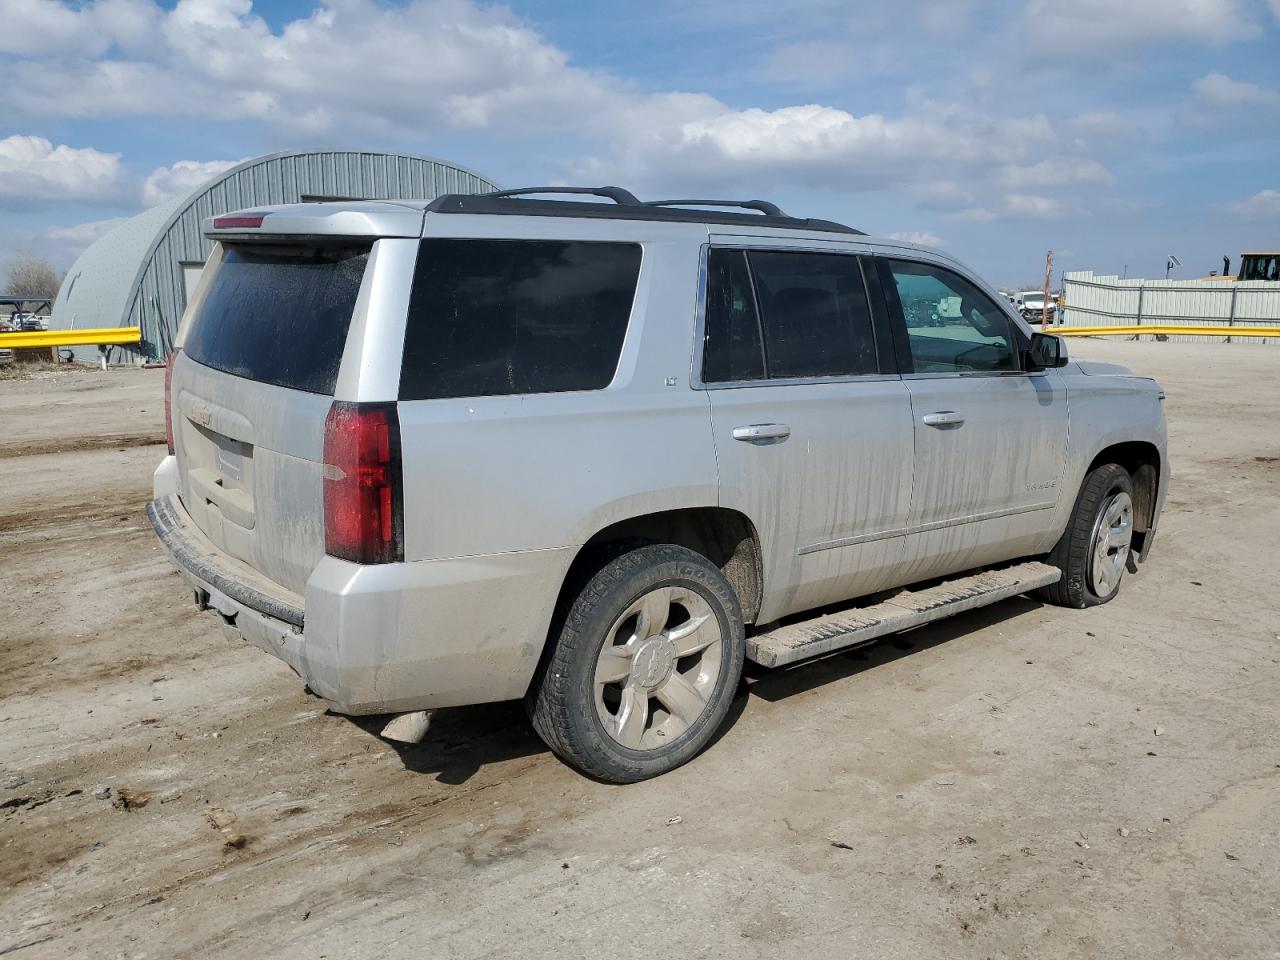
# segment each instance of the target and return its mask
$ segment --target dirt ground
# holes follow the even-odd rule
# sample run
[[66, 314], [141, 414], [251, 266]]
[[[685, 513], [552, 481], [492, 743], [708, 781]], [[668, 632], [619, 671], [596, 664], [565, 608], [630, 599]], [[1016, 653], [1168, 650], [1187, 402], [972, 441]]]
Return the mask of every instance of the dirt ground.
[[141, 515], [163, 438], [162, 371], [60, 372], [0, 381], [0, 956], [377, 958], [636, 957], [976, 958], [1280, 957], [1280, 615], [1275, 558], [1280, 526], [1280, 348], [1073, 341], [1073, 353], [1126, 363], [1165, 384], [1175, 479], [1151, 560], [1110, 605], [1078, 613], [1014, 600], [798, 669], [752, 672], [722, 738], [694, 762], [667, 777], [630, 787], [601, 786], [572, 772], [541, 747], [514, 703], [441, 712], [425, 745], [399, 749], [377, 738], [374, 725], [328, 714], [281, 662], [224, 638], [213, 616], [197, 614]]

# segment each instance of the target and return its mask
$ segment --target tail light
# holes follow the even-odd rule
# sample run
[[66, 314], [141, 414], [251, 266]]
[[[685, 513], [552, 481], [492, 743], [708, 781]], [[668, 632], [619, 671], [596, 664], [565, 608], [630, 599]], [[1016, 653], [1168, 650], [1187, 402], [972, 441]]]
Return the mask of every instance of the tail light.
[[165, 370], [164, 391], [165, 430], [168, 453], [172, 455], [175, 451], [175, 445], [172, 409], [172, 373], [177, 351], [171, 351], [168, 356]]
[[325, 422], [323, 475], [325, 548], [329, 555], [359, 563], [385, 563], [403, 560], [401, 477], [398, 421], [395, 403], [357, 403], [334, 401]]

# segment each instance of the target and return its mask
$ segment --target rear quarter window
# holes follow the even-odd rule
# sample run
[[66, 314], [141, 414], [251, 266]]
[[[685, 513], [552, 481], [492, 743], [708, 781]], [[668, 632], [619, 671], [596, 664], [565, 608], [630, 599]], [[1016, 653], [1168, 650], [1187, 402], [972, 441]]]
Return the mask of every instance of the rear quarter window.
[[354, 308], [371, 246], [307, 248], [260, 245], [229, 245], [184, 339], [183, 350], [192, 360], [236, 376], [307, 392], [332, 395], [334, 389]]
[[641, 257], [639, 244], [540, 240], [426, 239], [421, 242], [409, 308], [399, 396], [403, 400], [595, 390], [607, 387], [616, 370], [636, 289]]

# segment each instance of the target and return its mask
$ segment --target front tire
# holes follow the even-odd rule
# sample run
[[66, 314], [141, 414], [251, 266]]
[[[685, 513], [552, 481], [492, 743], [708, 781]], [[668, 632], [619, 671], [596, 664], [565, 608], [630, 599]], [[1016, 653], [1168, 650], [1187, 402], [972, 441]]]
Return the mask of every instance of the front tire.
[[1079, 609], [1108, 602], [1118, 593], [1125, 568], [1129, 560], [1134, 525], [1133, 479], [1124, 468], [1114, 464], [1105, 464], [1094, 469], [1086, 476], [1065, 532], [1047, 559], [1064, 572], [1059, 582], [1037, 590], [1038, 597], [1056, 605]]
[[720, 570], [703, 556], [676, 545], [648, 545], [616, 557], [592, 577], [573, 600], [560, 633], [526, 700], [532, 722], [542, 739], [565, 762], [592, 777], [612, 783], [630, 783], [659, 775], [686, 763], [707, 744], [727, 715], [741, 674], [745, 648], [744, 631], [738, 598]]

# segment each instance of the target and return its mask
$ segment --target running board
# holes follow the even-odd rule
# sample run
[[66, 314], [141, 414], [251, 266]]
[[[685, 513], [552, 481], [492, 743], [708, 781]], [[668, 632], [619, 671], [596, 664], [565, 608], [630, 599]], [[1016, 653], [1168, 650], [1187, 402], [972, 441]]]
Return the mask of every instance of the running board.
[[866, 642], [889, 634], [916, 627], [965, 611], [977, 608], [1057, 582], [1061, 577], [1060, 569], [1040, 562], [1025, 562], [1004, 569], [984, 571], [947, 581], [918, 591], [904, 590], [887, 600], [868, 607], [850, 609], [785, 626], [746, 639], [746, 658], [767, 667], [782, 666]]

